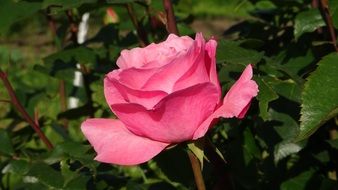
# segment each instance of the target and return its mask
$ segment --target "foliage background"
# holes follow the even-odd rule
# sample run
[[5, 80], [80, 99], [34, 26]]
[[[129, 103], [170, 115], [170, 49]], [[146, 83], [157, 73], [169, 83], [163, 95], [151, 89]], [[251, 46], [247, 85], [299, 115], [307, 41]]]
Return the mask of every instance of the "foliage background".
[[[5, 71], [19, 101], [54, 145], [53, 149], [49, 150], [11, 102], [5, 86], [0, 84], [0, 189], [175, 189], [196, 189], [190, 163], [185, 151], [187, 147], [183, 144], [163, 152], [150, 162], [135, 167], [121, 167], [99, 163], [93, 160], [95, 154], [84, 138], [80, 130], [80, 124], [86, 117], [113, 117], [103, 97], [102, 80], [105, 74], [116, 67], [115, 61], [122, 49], [140, 46], [140, 39], [126, 7], [132, 7], [139, 31], [143, 36], [143, 42], [160, 42], [167, 34], [163, 19], [162, 1], [128, 0], [1, 0], [0, 5], [0, 69]], [[291, 0], [214, 0], [210, 1], [196, 0], [177, 0], [173, 1], [180, 34], [194, 36], [195, 32], [202, 31], [206, 37], [214, 36], [218, 41], [217, 58], [219, 75], [224, 93], [233, 84], [245, 66], [250, 63], [254, 64], [255, 79], [259, 85], [260, 93], [253, 103], [246, 118], [242, 120], [234, 119], [221, 120], [208, 134], [211, 144], [219, 149], [226, 162], [209, 147], [205, 149], [203, 173], [207, 189], [271, 189], [294, 190], [317, 189], [329, 190], [337, 189], [338, 152], [337, 127], [338, 97], [338, 59], [336, 37], [338, 26], [338, 0], [325, 1]], [[81, 17], [86, 12], [90, 12], [88, 38], [83, 44], [76, 43], [76, 34]], [[106, 10], [109, 6], [115, 10], [119, 18], [118, 23], [111, 23], [106, 17]], [[73, 86], [74, 72], [81, 72], [84, 78], [83, 86]], [[66, 107], [69, 97], [77, 97], [80, 103], [77, 108]]]

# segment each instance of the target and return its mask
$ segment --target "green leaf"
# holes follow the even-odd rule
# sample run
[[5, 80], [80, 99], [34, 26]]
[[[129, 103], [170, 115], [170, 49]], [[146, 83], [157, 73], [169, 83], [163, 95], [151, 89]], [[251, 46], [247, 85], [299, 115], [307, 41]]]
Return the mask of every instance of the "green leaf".
[[18, 1], [10, 0], [1, 0], [0, 13], [0, 35], [7, 32], [9, 28], [12, 24], [30, 16], [39, 11], [40, 7], [41, 7], [41, 3], [37, 2]]
[[291, 79], [284, 80], [280, 80], [279, 78], [267, 76], [268, 77], [264, 77], [264, 79], [273, 89], [277, 94], [291, 100], [296, 102], [299, 103], [301, 102], [300, 98], [301, 94], [301, 86], [293, 80]]
[[48, 165], [44, 163], [40, 162], [32, 165], [32, 167], [28, 173], [27, 176], [34, 177], [40, 182], [48, 186], [56, 188], [62, 188], [64, 183], [63, 177], [62, 177], [61, 173], [60, 173], [53, 169]]
[[232, 41], [220, 40], [218, 44], [216, 56], [218, 64], [219, 63], [227, 63], [240, 64], [245, 66], [248, 64], [254, 64], [258, 62], [262, 59], [264, 54], [261, 52], [259, 52], [252, 50], [247, 49], [240, 47], [238, 43]]
[[274, 162], [277, 163], [284, 158], [292, 154], [294, 154], [300, 151], [303, 147], [302, 145], [290, 142], [285, 142], [283, 141], [275, 146], [274, 157]]
[[92, 64], [96, 62], [96, 54], [91, 49], [86, 47], [81, 46], [79, 47], [70, 49], [66, 49], [64, 50], [51, 55], [45, 58], [44, 59], [44, 63], [47, 64], [53, 64], [58, 60], [59, 60], [65, 63], [68, 63], [72, 61], [77, 61], [78, 63], [85, 64]]
[[9, 164], [1, 171], [4, 173], [9, 173], [7, 172], [17, 175], [25, 175], [29, 170], [29, 163], [27, 161], [23, 160], [11, 160]]
[[86, 156], [86, 152], [90, 149], [90, 146], [81, 144], [81, 143], [68, 140], [68, 141], [63, 142], [58, 144], [57, 145], [54, 149], [50, 156], [51, 158], [56, 157], [68, 156], [72, 158], [79, 158], [84, 157]]
[[313, 170], [309, 170], [302, 173], [297, 176], [286, 181], [281, 184], [281, 190], [304, 190], [307, 185], [307, 183], [311, 178], [313, 176], [314, 172]]
[[0, 129], [0, 143], [1, 141], [0, 149], [0, 153], [8, 155], [10, 155], [14, 154], [14, 151], [11, 140], [6, 130], [1, 128]]
[[266, 121], [269, 117], [268, 112], [268, 103], [278, 98], [278, 96], [276, 93], [268, 83], [262, 78], [257, 78], [254, 80], [258, 83], [259, 87], [259, 93], [257, 97], [257, 98], [259, 101], [260, 116]]
[[64, 176], [65, 181], [64, 183], [66, 184], [74, 178], [76, 177], [76, 173], [70, 170], [70, 167], [68, 163], [67, 164], [67, 160], [62, 160], [60, 163], [60, 167], [63, 178]]
[[88, 48], [82, 46], [77, 48], [67, 49], [63, 50], [44, 58], [44, 66], [38, 65], [34, 65], [34, 69], [38, 71], [57, 78], [71, 82], [72, 82], [74, 76], [74, 72], [77, 70], [76, 65], [77, 63], [84, 64], [91, 66], [96, 63], [96, 56], [95, 52]]
[[265, 0], [261, 0], [263, 1], [258, 1], [255, 5], [256, 8], [259, 9], [267, 10], [268, 9], [273, 9], [277, 8], [275, 4], [271, 1]]
[[332, 118], [338, 114], [338, 74], [338, 64], [337, 66], [338, 58], [338, 53], [333, 53], [329, 55], [324, 57], [318, 64], [318, 68], [309, 76], [304, 88], [302, 95], [301, 116], [300, 134], [298, 135], [297, 140], [301, 140], [307, 138], [312, 134], [323, 124], [328, 120]]
[[89, 179], [89, 177], [87, 176], [81, 175], [74, 179], [69, 182], [63, 189], [66, 190], [82, 190], [87, 189], [87, 182]]
[[316, 29], [320, 27], [325, 26], [325, 23], [318, 9], [311, 9], [300, 13], [296, 16], [294, 30], [294, 35], [297, 40], [302, 34], [309, 32], [312, 32], [316, 30]]
[[280, 137], [282, 139], [289, 142], [295, 138], [299, 132], [299, 126], [297, 122], [289, 115], [285, 113], [274, 111], [276, 110], [271, 109], [269, 110], [270, 120], [275, 121], [277, 121], [278, 124], [275, 126], [274, 125], [274, 129]]
[[255, 141], [255, 138], [249, 128], [247, 128], [244, 130], [243, 137], [244, 137], [243, 142], [243, 148], [245, 153], [244, 154], [244, 161], [247, 166], [249, 165], [253, 158], [261, 159], [261, 153]]
[[189, 143], [188, 142], [188, 147], [191, 152], [197, 157], [200, 163], [201, 169], [203, 169], [204, 152], [205, 139], [203, 138], [199, 138], [201, 139], [198, 139]]
[[327, 141], [331, 146], [332, 147], [336, 149], [338, 149], [338, 139], [333, 139], [335, 140], [327, 140]]

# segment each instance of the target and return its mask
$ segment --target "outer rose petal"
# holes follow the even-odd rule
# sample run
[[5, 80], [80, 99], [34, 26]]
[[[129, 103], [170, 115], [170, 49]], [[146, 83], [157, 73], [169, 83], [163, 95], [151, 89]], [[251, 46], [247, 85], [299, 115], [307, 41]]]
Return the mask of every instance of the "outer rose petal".
[[230, 89], [226, 95], [223, 100], [222, 110], [222, 116], [225, 117], [236, 117], [243, 118], [245, 114], [248, 109], [248, 104], [250, 103], [251, 99], [257, 95], [258, 91], [258, 86], [255, 81], [251, 80], [253, 74], [252, 73], [252, 66], [249, 64], [245, 69], [240, 77], [236, 82]]
[[155, 141], [135, 135], [126, 129], [124, 125], [121, 121], [117, 120], [109, 119], [89, 119], [82, 123], [81, 129], [83, 133], [90, 143], [94, 148], [97, 153], [97, 155], [95, 159], [101, 162], [108, 163], [123, 165], [134, 165], [142, 163], [147, 161], [151, 159], [163, 150], [164, 148], [170, 144]]
[[214, 40], [212, 39], [208, 41], [205, 46], [206, 54], [208, 55], [205, 55], [205, 63], [209, 76], [211, 82], [218, 88], [219, 92], [219, 96], [221, 99], [221, 93], [222, 93], [218, 77], [216, 67], [216, 52], [217, 42]]
[[257, 95], [258, 91], [258, 87], [255, 81], [251, 80], [252, 76], [252, 66], [248, 65], [245, 69], [240, 77], [227, 93], [223, 100], [223, 105], [218, 108], [215, 112], [206, 119], [194, 133], [193, 139], [197, 139], [205, 135], [211, 124], [213, 120], [220, 117], [229, 118], [234, 117], [243, 118], [245, 114], [249, 107], [251, 99]]
[[118, 104], [112, 105], [112, 109], [119, 119], [126, 124], [127, 128], [135, 134], [158, 141], [170, 143], [176, 143], [192, 139], [194, 132], [207, 117], [213, 113], [218, 102], [218, 93], [216, 87], [211, 83], [203, 83], [172, 93], [160, 101], [153, 110], [147, 110], [142, 106], [135, 104]]

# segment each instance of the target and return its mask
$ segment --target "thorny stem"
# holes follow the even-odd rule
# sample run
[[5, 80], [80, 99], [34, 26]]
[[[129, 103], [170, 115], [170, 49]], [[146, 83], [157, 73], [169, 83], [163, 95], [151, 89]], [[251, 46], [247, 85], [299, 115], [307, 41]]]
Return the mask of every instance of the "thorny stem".
[[195, 180], [196, 185], [198, 190], [206, 190], [203, 178], [200, 164], [198, 158], [195, 156], [196, 155], [189, 150], [188, 149], [188, 154], [191, 164]]
[[17, 98], [17, 97], [9, 81], [8, 82], [7, 74], [0, 69], [0, 77], [3, 82], [6, 89], [11, 99], [12, 104], [13, 104], [22, 115], [25, 120], [32, 126], [33, 130], [37, 133], [40, 138], [45, 144], [49, 150], [52, 150], [53, 149], [53, 145], [41, 130], [40, 128], [35, 122], [29, 115]]
[[330, 35], [332, 43], [336, 52], [338, 52], [337, 42], [335, 30], [333, 24], [332, 18], [330, 12], [328, 2], [328, 0], [319, 0], [320, 8], [321, 11], [324, 17], [324, 19], [328, 28]]
[[147, 35], [144, 29], [141, 27], [140, 26], [136, 17], [135, 14], [133, 7], [131, 3], [127, 3], [126, 6], [128, 14], [136, 30], [139, 41], [140, 46], [143, 47], [144, 47], [149, 44], [149, 42], [147, 38]]
[[166, 13], [167, 23], [167, 29], [169, 33], [173, 33], [174, 34], [179, 35], [179, 32], [177, 28], [174, 12], [171, 0], [163, 0], [163, 5]]

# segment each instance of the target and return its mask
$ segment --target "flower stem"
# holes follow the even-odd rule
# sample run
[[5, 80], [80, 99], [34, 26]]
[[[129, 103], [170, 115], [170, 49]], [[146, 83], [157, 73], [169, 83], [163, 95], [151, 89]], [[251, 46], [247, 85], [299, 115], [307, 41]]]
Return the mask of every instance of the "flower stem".
[[189, 150], [188, 149], [188, 154], [191, 164], [194, 175], [196, 185], [198, 190], [206, 190], [203, 178], [200, 164], [198, 158], [195, 156], [196, 155]]
[[167, 29], [169, 33], [173, 33], [174, 34], [179, 35], [179, 32], [176, 23], [174, 12], [171, 0], [163, 0], [163, 5], [166, 13], [167, 21]]
[[329, 9], [329, 5], [327, 0], [319, 0], [320, 10], [322, 13], [326, 24], [328, 28], [328, 31], [330, 35], [332, 44], [333, 44], [335, 51], [338, 52], [337, 41], [336, 35], [335, 31], [331, 14]]
[[141, 47], [144, 47], [149, 44], [147, 37], [146, 31], [145, 31], [143, 27], [140, 27], [140, 25], [136, 17], [133, 7], [131, 3], [127, 3], [126, 6], [128, 13], [129, 16], [136, 30], [138, 38], [139, 38], [139, 43]]
[[12, 103], [22, 115], [25, 120], [32, 126], [33, 130], [37, 133], [40, 138], [45, 144], [49, 150], [52, 150], [53, 149], [53, 145], [41, 130], [40, 128], [35, 122], [29, 115], [17, 98], [17, 97], [9, 81], [8, 82], [7, 74], [0, 69], [0, 78], [3, 82], [5, 87], [6, 88], [9, 95]]

